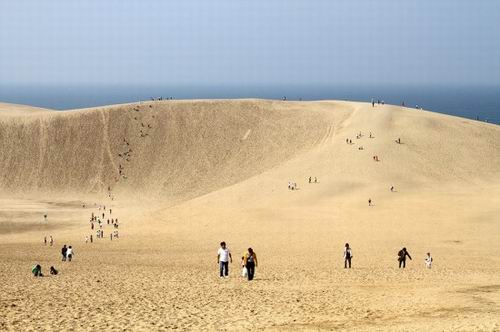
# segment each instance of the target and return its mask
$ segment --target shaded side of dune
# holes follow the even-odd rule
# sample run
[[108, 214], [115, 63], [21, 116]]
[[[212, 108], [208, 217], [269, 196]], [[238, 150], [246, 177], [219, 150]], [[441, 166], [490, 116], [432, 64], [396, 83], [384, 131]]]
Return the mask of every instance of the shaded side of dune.
[[310, 147], [321, 138], [327, 125], [318, 112], [315, 117], [313, 111], [276, 102], [246, 101], [147, 102], [91, 109], [62, 112], [38, 112], [29, 116], [0, 117], [0, 193], [106, 193], [109, 187], [115, 193], [126, 193], [138, 198], [151, 198], [174, 201], [192, 198], [231, 184], [260, 173], [294, 156], [301, 151]]

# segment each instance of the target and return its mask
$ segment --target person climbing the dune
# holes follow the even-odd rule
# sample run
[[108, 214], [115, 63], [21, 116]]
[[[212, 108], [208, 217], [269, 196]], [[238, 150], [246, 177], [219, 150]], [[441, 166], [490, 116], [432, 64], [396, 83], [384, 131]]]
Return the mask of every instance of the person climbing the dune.
[[223, 240], [220, 244], [220, 248], [218, 250], [217, 259], [218, 265], [219, 263], [220, 276], [221, 278], [226, 277], [226, 279], [229, 275], [229, 262], [233, 263], [232, 262], [232, 256], [230, 251], [227, 247], [225, 242]]
[[247, 277], [249, 281], [253, 280], [255, 272], [255, 268], [258, 266], [257, 257], [255, 253], [252, 248], [248, 248], [248, 252], [245, 254], [244, 259], [244, 263], [247, 270]]
[[406, 257], [408, 257], [411, 261], [412, 259], [410, 255], [405, 247], [404, 247], [398, 252], [398, 256], [399, 268], [403, 267], [404, 269], [406, 265]]
[[344, 268], [347, 268], [347, 266], [350, 270], [351, 266], [351, 261], [353, 256], [352, 255], [352, 250], [349, 245], [348, 243], [345, 244], [344, 255]]

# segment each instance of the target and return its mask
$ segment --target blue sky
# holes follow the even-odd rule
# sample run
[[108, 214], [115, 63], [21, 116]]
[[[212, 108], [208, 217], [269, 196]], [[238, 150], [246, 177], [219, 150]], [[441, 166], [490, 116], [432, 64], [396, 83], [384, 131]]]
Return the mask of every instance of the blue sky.
[[351, 84], [500, 85], [500, 1], [496, 0], [315, 0], [182, 0], [178, 1], [98, 0], [73, 1], [69, 0], [2, 0], [0, 4], [0, 85], [28, 84], [33, 85], [274, 85], [288, 84], [347, 85]]

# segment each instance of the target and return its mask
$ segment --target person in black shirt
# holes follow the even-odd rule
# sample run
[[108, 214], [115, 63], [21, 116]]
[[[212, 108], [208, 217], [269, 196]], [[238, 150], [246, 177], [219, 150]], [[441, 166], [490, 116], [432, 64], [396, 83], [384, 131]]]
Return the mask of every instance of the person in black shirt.
[[62, 257], [62, 261], [66, 261], [66, 260], [67, 256], [66, 258], [67, 249], [66, 245], [64, 245], [61, 250]]
[[401, 267], [405, 268], [406, 262], [406, 257], [408, 257], [411, 261], [412, 259], [406, 248], [404, 247], [398, 252], [398, 256], [399, 268], [401, 268]]

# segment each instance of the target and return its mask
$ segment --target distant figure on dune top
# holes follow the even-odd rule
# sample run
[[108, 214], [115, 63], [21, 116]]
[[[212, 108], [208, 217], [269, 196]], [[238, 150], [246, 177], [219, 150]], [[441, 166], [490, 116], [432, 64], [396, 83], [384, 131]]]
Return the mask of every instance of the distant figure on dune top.
[[245, 254], [244, 259], [244, 263], [247, 270], [247, 277], [249, 281], [253, 280], [255, 272], [255, 268], [258, 266], [257, 257], [255, 253], [252, 248], [248, 248], [248, 252]]
[[220, 248], [218, 250], [217, 259], [218, 265], [219, 263], [220, 276], [221, 278], [226, 277], [226, 279], [229, 275], [229, 262], [233, 263], [232, 262], [232, 256], [230, 251], [227, 247], [225, 242], [223, 240], [220, 244]]
[[406, 257], [408, 257], [411, 261], [412, 259], [406, 248], [404, 247], [398, 252], [398, 256], [399, 268], [405, 268], [406, 264]]
[[351, 268], [351, 260], [353, 256], [352, 255], [352, 250], [349, 245], [348, 243], [345, 244], [344, 255], [344, 268]]

